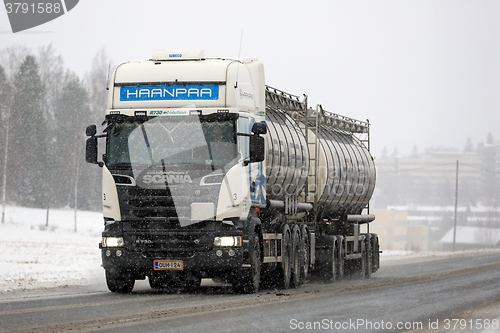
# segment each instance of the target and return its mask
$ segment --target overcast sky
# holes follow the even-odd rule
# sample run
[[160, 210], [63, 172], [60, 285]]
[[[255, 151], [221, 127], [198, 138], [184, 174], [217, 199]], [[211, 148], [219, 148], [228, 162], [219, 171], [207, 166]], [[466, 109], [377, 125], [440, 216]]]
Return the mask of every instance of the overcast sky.
[[17, 44], [36, 50], [39, 46], [51, 44], [63, 58], [66, 66], [81, 76], [89, 71], [93, 57], [103, 48], [115, 65], [131, 59], [150, 58], [154, 49], [204, 48], [208, 57], [250, 57], [258, 57], [265, 65], [267, 84], [296, 95], [309, 94], [309, 105], [322, 104], [326, 110], [362, 120], [370, 119], [372, 154], [378, 157], [385, 146], [391, 153], [397, 146], [401, 154], [409, 154], [415, 144], [421, 152], [430, 145], [463, 148], [469, 136], [475, 145], [486, 140], [487, 133], [491, 132], [496, 141], [500, 139], [500, 1], [374, 1], [335, 1], [330, 0], [284, 1], [262, 0], [242, 1], [193, 0], [187, 1], [155, 0], [80, 0], [77, 6], [62, 17], [24, 32], [12, 34], [5, 9], [0, 9], [0, 49]]

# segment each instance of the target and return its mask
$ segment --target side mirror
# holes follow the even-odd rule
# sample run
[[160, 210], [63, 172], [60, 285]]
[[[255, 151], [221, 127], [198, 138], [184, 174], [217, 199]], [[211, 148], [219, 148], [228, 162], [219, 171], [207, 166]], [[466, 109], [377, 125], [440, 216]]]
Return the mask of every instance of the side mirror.
[[97, 137], [93, 136], [90, 136], [86, 141], [86, 162], [94, 164], [98, 164], [97, 158], [98, 154], [98, 148]]
[[87, 125], [86, 131], [86, 135], [91, 137], [96, 135], [97, 132], [96, 125], [89, 125], [88, 127]]
[[267, 128], [266, 124], [262, 123], [257, 123], [257, 122], [253, 124], [252, 129], [252, 133], [256, 134], [257, 135], [262, 135], [267, 133]]
[[[250, 154], [250, 163], [258, 162], [262, 162], [264, 160], [265, 150], [264, 138], [257, 135], [251, 135], [250, 138], [249, 152]], [[255, 128], [255, 123], [254, 126]]]

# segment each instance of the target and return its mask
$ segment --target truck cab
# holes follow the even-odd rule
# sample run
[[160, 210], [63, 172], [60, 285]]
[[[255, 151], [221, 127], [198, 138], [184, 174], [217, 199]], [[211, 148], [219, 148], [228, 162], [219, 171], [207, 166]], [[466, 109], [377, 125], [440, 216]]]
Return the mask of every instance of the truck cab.
[[[202, 278], [217, 274], [234, 280], [244, 264], [243, 252], [249, 241], [243, 232], [248, 232], [248, 220], [255, 219], [255, 207], [265, 205], [265, 183], [262, 179], [264, 152], [265, 113], [263, 65], [255, 59], [239, 60], [205, 58], [203, 50], [154, 51], [152, 59], [127, 62], [118, 66], [111, 77], [103, 134], [97, 136], [95, 127], [88, 128], [87, 161], [101, 165], [103, 170], [103, 187], [102, 198], [105, 227], [101, 244], [103, 264], [109, 288], [114, 291], [130, 291], [134, 280], [148, 277], [152, 287], [180, 284], [198, 286]], [[97, 140], [100, 136], [106, 140], [102, 162], [97, 159]]]

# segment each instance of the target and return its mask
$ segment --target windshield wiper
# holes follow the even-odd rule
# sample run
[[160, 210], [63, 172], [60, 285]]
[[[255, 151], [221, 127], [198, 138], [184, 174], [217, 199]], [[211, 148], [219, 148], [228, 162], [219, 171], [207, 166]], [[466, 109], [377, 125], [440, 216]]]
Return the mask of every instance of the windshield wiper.
[[144, 138], [147, 147], [148, 153], [152, 164], [154, 162], [152, 154], [152, 150], [149, 142], [148, 137], [146, 133], [146, 131], [143, 124], [140, 124], [141, 128]]

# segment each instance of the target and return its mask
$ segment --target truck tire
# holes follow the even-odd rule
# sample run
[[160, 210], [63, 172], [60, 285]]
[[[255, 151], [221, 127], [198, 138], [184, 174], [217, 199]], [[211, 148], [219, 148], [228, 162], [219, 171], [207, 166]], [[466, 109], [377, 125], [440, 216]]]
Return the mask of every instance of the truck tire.
[[343, 236], [337, 236], [337, 259], [336, 280], [338, 281], [342, 281], [344, 276], [344, 260], [345, 262], [344, 255], [344, 240]]
[[376, 234], [371, 234], [372, 238], [372, 245], [373, 243], [372, 250], [372, 262], [373, 260], [372, 269], [372, 273], [375, 273], [380, 267], [380, 261], [379, 244], [378, 235]]
[[357, 269], [357, 274], [356, 274], [358, 278], [362, 279], [365, 277], [366, 273], [366, 266], [367, 268], [366, 260], [367, 258], [366, 253], [366, 249], [364, 237], [363, 240], [361, 242], [361, 259], [359, 259]]
[[238, 293], [243, 293], [248, 294], [257, 292], [260, 286], [261, 270], [261, 250], [259, 236], [257, 233], [254, 233], [251, 240], [250, 249], [250, 262], [251, 267], [249, 268], [243, 269], [241, 276], [233, 283], [234, 290]]
[[282, 236], [282, 262], [278, 266], [277, 271], [278, 269], [278, 275], [277, 286], [283, 289], [287, 289], [290, 287], [291, 271], [291, 261], [292, 245], [291, 232], [289, 226], [285, 224], [283, 227]]
[[111, 292], [126, 293], [130, 293], [133, 289], [135, 281], [130, 275], [126, 274], [121, 274], [117, 272], [109, 270], [105, 270], [106, 281], [108, 288]]
[[304, 284], [306, 281], [308, 276], [310, 261], [310, 246], [309, 235], [308, 230], [306, 225], [302, 225], [301, 231], [300, 252], [300, 279], [299, 284]]
[[300, 262], [301, 264], [300, 255], [300, 240], [301, 238], [300, 233], [300, 229], [298, 225], [292, 225], [292, 250], [291, 267], [291, 271], [290, 286], [293, 288], [297, 288], [300, 283]]
[[372, 255], [371, 238], [369, 234], [365, 239], [365, 255], [366, 257], [365, 262], [366, 268], [365, 266], [364, 278], [369, 279], [371, 278], [372, 268]]

